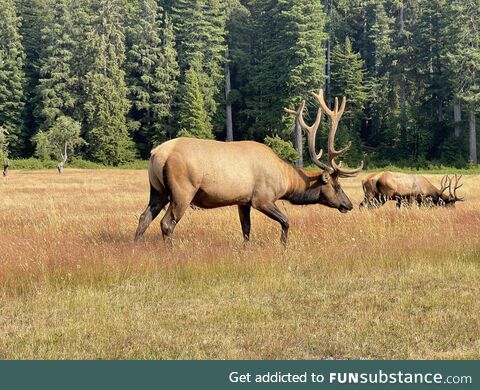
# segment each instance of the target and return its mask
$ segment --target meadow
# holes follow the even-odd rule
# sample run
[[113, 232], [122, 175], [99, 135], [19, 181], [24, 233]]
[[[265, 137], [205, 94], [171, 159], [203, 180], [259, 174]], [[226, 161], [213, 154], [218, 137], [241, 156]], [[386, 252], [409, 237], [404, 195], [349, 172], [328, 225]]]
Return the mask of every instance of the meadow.
[[[146, 170], [85, 170], [67, 169], [62, 176], [53, 171], [12, 171], [8, 177], [0, 179], [0, 359], [480, 359], [480, 176], [464, 176], [464, 186], [458, 193], [467, 198], [454, 209], [396, 209], [393, 203], [378, 210], [359, 211], [357, 206], [363, 197], [359, 178], [342, 180], [343, 187], [357, 207], [347, 215], [321, 206], [297, 206], [281, 203], [291, 222], [289, 244], [285, 251], [279, 243], [280, 227], [256, 211], [252, 211], [252, 242], [244, 249], [236, 208], [209, 210], [189, 210], [176, 229], [173, 252], [166, 249], [160, 235], [159, 220], [152, 224], [141, 243], [134, 245], [132, 241], [138, 218], [148, 201], [148, 183]], [[426, 175], [437, 186], [442, 175]]]

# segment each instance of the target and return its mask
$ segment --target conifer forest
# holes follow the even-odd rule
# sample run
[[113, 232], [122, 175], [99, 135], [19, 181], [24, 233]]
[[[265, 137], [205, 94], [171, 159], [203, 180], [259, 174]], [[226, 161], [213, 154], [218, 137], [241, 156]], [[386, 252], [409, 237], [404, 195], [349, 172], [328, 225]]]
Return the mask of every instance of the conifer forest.
[[[425, 166], [432, 164], [461, 167], [477, 164], [476, 119], [480, 106], [480, 0], [103, 0], [0, 0], [0, 152], [4, 159], [36, 158], [57, 159], [66, 154], [107, 165], [117, 165], [136, 159], [147, 159], [152, 148], [168, 139], [181, 136], [227, 140], [254, 140], [267, 143], [292, 162], [310, 164], [302, 139], [292, 117], [284, 113], [283, 107], [297, 108], [303, 99], [307, 100], [306, 118], [312, 123], [318, 110], [311, 93], [323, 88], [330, 103], [337, 96], [348, 96], [347, 111], [339, 129], [338, 145], [354, 140], [346, 164], [365, 159], [367, 166]], [[320, 144], [326, 144], [326, 127], [324, 123]]]

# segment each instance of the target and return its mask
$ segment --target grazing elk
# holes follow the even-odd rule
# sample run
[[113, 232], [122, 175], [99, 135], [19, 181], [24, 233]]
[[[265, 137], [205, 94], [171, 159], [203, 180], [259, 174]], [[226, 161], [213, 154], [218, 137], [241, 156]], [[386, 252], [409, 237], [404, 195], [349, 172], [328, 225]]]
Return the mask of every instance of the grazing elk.
[[[462, 198], [457, 197], [456, 191], [463, 185], [459, 183], [461, 176], [450, 177], [446, 175], [442, 178], [440, 190], [433, 185], [424, 177], [420, 175], [412, 175], [401, 173], [385, 172], [379, 173], [372, 173], [366, 176], [362, 181], [362, 186], [364, 191], [365, 197], [359, 208], [369, 208], [381, 206], [390, 200], [395, 200], [398, 208], [404, 205], [411, 205], [416, 202], [419, 205], [426, 205], [430, 204], [442, 206], [454, 207], [455, 202], [465, 200]], [[449, 194], [444, 193], [448, 188]]]
[[[282, 230], [281, 241], [286, 244], [289, 225], [288, 219], [274, 203], [278, 200], [285, 200], [297, 205], [320, 204], [333, 208], [345, 213], [353, 209], [353, 205], [340, 186], [338, 179], [342, 177], [352, 177], [362, 170], [363, 164], [355, 170], [347, 170], [336, 164], [335, 157], [347, 151], [350, 145], [338, 152], [334, 147], [334, 139], [338, 124], [345, 108], [345, 97], [339, 110], [337, 98], [333, 112], [326, 106], [322, 89], [319, 94], [313, 94], [320, 105], [315, 122], [312, 126], [307, 126], [303, 118], [304, 102], [297, 111], [285, 110], [296, 117], [301, 127], [307, 134], [310, 154], [314, 163], [324, 171], [319, 173], [298, 169], [281, 159], [268, 147], [260, 143], [249, 141], [231, 142], [227, 143], [209, 140], [202, 140], [190, 138], [178, 138], [164, 143], [152, 151], [148, 170], [150, 185], [150, 202], [140, 218], [134, 241], [139, 241], [147, 228], [165, 206], [169, 203], [166, 213], [161, 222], [161, 228], [164, 240], [171, 246], [171, 239], [174, 229], [190, 205], [208, 209], [237, 204], [244, 240], [248, 242], [250, 234], [250, 212], [252, 207], [281, 224]], [[322, 108], [331, 120], [328, 141], [328, 165], [320, 161], [322, 150], [318, 155], [315, 150], [315, 137], [322, 118]]]

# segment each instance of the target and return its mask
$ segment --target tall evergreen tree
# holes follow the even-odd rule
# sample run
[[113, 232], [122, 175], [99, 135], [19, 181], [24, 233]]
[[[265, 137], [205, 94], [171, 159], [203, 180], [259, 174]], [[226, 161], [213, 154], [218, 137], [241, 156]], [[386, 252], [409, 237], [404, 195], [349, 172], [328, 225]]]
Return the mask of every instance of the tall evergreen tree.
[[[292, 119], [284, 115], [282, 108], [299, 104], [300, 100], [309, 96], [310, 91], [316, 90], [324, 85], [325, 44], [327, 36], [324, 31], [326, 18], [321, 3], [307, 0], [269, 0], [254, 2], [251, 9], [252, 15], [255, 19], [256, 39], [253, 51], [256, 58], [251, 80], [252, 90], [252, 95], [247, 102], [249, 115], [253, 117], [255, 138], [263, 139], [265, 135], [278, 134], [287, 139], [292, 137], [296, 132], [296, 147], [300, 152], [303, 143], [299, 126], [294, 126]], [[315, 105], [311, 112], [316, 113]]]
[[469, 126], [469, 160], [474, 164], [478, 164], [477, 147], [476, 122], [476, 115], [480, 102], [480, 32], [478, 28], [480, 24], [480, 4], [478, 0], [456, 0], [451, 3], [451, 14], [449, 34], [452, 38], [452, 43], [451, 50], [446, 54], [453, 74], [454, 92], [456, 98], [464, 103], [468, 110]]
[[88, 46], [87, 51], [90, 64], [84, 80], [84, 108], [86, 119], [86, 135], [90, 150], [90, 154], [95, 160], [105, 164], [116, 165], [131, 160], [134, 156], [134, 145], [130, 138], [126, 123], [126, 116], [129, 110], [130, 104], [127, 98], [128, 90], [125, 83], [125, 73], [122, 68], [125, 58], [123, 24], [121, 16], [118, 12], [119, 6], [116, 0], [99, 0], [94, 2], [92, 10], [93, 18], [90, 30], [88, 34]]
[[155, 0], [141, 0], [137, 5], [128, 29], [128, 42], [127, 64], [128, 80], [132, 104], [131, 117], [137, 124], [137, 144], [145, 158], [153, 145], [166, 139], [167, 131], [165, 123], [170, 114], [173, 97], [177, 87], [178, 67], [176, 60], [176, 55], [172, 25], [167, 14], [162, 12]]
[[163, 85], [162, 90], [158, 91], [157, 98], [158, 102], [163, 105], [164, 109], [161, 122], [162, 128], [162, 132], [153, 140], [158, 143], [167, 138], [171, 138], [174, 136], [173, 117], [174, 100], [178, 90], [178, 79], [180, 74], [180, 70], [178, 62], [178, 55], [175, 42], [175, 36], [173, 23], [167, 11], [163, 13], [162, 33], [161, 37], [162, 43], [162, 62], [160, 66], [157, 70], [156, 76]]
[[332, 68], [331, 72], [332, 82], [332, 96], [347, 96], [349, 103], [349, 108], [344, 117], [353, 125], [358, 125], [359, 120], [363, 114], [368, 97], [368, 85], [367, 85], [365, 64], [359, 53], [353, 51], [350, 39], [347, 37], [343, 45], [337, 45], [334, 49], [332, 55]]
[[[226, 31], [226, 0], [178, 0], [173, 2], [171, 13], [176, 36], [179, 62], [183, 75], [189, 69], [192, 61], [199, 61], [200, 65], [198, 72], [199, 81], [207, 114], [211, 121], [218, 108], [217, 98], [223, 86], [226, 45], [225, 39]], [[179, 96], [180, 101], [183, 96]]]
[[20, 156], [24, 147], [23, 128], [24, 106], [24, 96], [25, 76], [24, 71], [25, 55], [19, 31], [19, 27], [20, 21], [16, 13], [14, 0], [0, 0], [0, 24], [2, 27], [0, 30], [0, 127], [4, 128], [8, 135], [8, 140], [10, 152], [12, 156]]
[[[369, 87], [367, 83], [366, 76], [365, 64], [359, 53], [353, 51], [350, 39], [347, 37], [343, 45], [338, 45], [333, 49], [332, 56], [331, 81], [331, 90], [332, 96], [346, 96], [348, 100], [348, 109], [345, 113], [340, 127], [348, 129], [349, 134], [347, 138], [356, 140], [360, 139], [361, 122], [365, 117], [364, 113], [366, 105], [369, 99]], [[339, 140], [341, 140], [341, 134], [339, 134]]]
[[190, 67], [185, 74], [185, 80], [180, 92], [182, 97], [178, 114], [179, 136], [184, 136], [205, 139], [213, 139], [212, 127], [206, 111], [198, 76], [200, 65], [199, 59], [193, 59]]
[[29, 156], [33, 154], [34, 149], [31, 140], [38, 128], [38, 117], [33, 114], [38, 110], [38, 100], [37, 87], [40, 76], [40, 54], [43, 49], [42, 30], [49, 25], [52, 20], [50, 10], [54, 3], [52, 0], [15, 0], [17, 13], [21, 20], [20, 31], [22, 38], [22, 42], [25, 52], [25, 112], [24, 120], [22, 156]]
[[41, 122], [41, 129], [47, 129], [52, 126], [58, 117], [63, 116], [73, 117], [75, 108], [79, 99], [77, 86], [78, 78], [74, 73], [74, 51], [77, 44], [73, 33], [74, 25], [71, 12], [71, 0], [57, 0], [53, 6], [52, 21], [42, 29], [42, 35], [43, 49], [40, 56], [40, 78], [37, 90], [38, 96], [37, 100], [38, 104], [36, 110]]
[[253, 27], [253, 19], [249, 9], [238, 1], [235, 1], [231, 6], [227, 27], [227, 39], [229, 59], [227, 63], [230, 74], [231, 89], [226, 98], [226, 104], [232, 106], [232, 127], [235, 128], [235, 138], [242, 139], [251, 136], [248, 131], [252, 124], [252, 119], [248, 113], [245, 101], [248, 97], [252, 95], [252, 87], [250, 80], [252, 73], [254, 61], [252, 48], [256, 39], [256, 31]]

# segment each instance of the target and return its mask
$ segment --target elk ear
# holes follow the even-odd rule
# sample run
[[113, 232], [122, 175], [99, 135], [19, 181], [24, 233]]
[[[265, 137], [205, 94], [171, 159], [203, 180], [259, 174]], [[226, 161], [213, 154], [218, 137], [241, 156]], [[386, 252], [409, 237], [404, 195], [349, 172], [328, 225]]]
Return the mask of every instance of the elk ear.
[[323, 184], [327, 184], [328, 183], [330, 178], [330, 174], [326, 171], [324, 171], [321, 176], [320, 180]]

